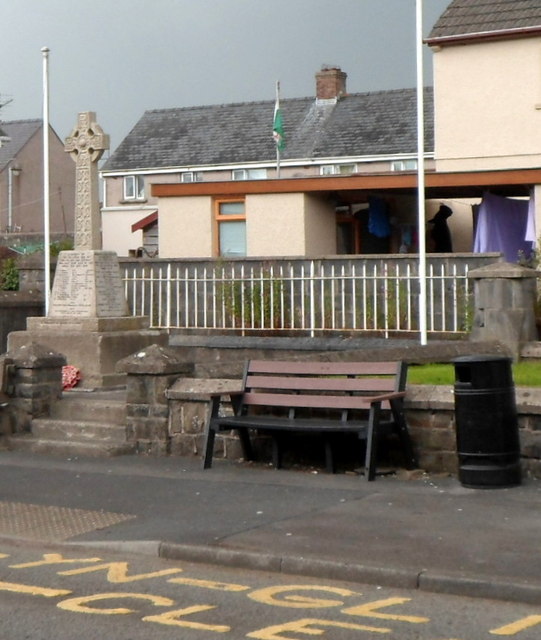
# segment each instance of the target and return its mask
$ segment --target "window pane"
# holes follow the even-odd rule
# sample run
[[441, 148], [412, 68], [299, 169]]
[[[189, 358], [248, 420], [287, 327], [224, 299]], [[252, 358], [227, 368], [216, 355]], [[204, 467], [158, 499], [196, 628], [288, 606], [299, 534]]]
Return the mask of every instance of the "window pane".
[[143, 176], [137, 176], [137, 199], [143, 199], [144, 197], [144, 180]]
[[267, 170], [265, 169], [250, 169], [248, 172], [248, 178], [251, 179], [266, 179], [267, 177]]
[[244, 215], [244, 202], [221, 202], [220, 205], [220, 215]]
[[124, 179], [124, 197], [127, 199], [133, 199], [135, 196], [134, 180], [134, 176], [126, 176]]
[[221, 223], [219, 227], [220, 239], [220, 255], [233, 257], [238, 256], [246, 256], [246, 223], [243, 221], [234, 221], [230, 222]]

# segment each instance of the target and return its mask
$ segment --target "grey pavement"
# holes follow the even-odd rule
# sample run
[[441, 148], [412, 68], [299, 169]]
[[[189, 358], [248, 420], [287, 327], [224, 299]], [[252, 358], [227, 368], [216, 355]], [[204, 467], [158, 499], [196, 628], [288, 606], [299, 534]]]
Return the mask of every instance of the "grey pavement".
[[467, 489], [454, 477], [401, 473], [379, 477], [369, 484], [361, 476], [298, 470], [275, 470], [264, 465], [218, 462], [204, 472], [198, 459], [131, 456], [102, 459], [56, 457], [4, 450], [0, 452], [0, 539], [103, 547], [107, 549], [156, 554], [169, 559], [206, 562], [325, 578], [541, 604], [541, 480], [525, 479], [521, 486], [504, 489]]

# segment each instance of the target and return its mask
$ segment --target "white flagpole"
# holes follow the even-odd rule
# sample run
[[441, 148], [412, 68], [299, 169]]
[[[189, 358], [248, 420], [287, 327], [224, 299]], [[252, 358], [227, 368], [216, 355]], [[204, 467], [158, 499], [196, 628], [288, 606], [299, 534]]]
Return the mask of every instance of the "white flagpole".
[[45, 306], [45, 316], [48, 316], [49, 311], [50, 289], [50, 189], [49, 166], [49, 81], [48, 64], [49, 50], [46, 46], [41, 49], [43, 58], [43, 211], [44, 233], [44, 272]]
[[420, 341], [421, 345], [427, 345], [427, 294], [426, 271], [425, 204], [425, 173], [424, 150], [424, 90], [423, 57], [423, 9], [422, 0], [416, 0], [416, 45], [417, 89], [417, 131], [418, 153], [418, 178], [417, 193], [418, 205], [419, 281], [419, 321]]
[[[280, 107], [280, 83], [278, 80], [276, 83], [276, 89], [275, 112], [275, 119], [277, 111]], [[280, 178], [280, 146], [278, 142], [276, 144], [276, 157], [277, 171], [276, 169], [277, 178]]]

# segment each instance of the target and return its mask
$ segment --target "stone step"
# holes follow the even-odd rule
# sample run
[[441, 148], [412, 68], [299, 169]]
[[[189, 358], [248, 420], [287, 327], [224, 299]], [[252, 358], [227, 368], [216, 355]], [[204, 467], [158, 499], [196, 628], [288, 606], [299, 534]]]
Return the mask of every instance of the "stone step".
[[63, 393], [61, 399], [52, 407], [51, 416], [32, 420], [32, 433], [12, 435], [7, 442], [10, 449], [21, 449], [37, 453], [63, 455], [73, 457], [79, 456], [106, 457], [136, 453], [135, 445], [128, 443], [126, 435], [126, 389], [89, 391], [73, 390]]
[[73, 457], [79, 456], [84, 457], [111, 457], [135, 453], [135, 446], [126, 442], [122, 443], [114, 442], [85, 442], [35, 438], [32, 434], [24, 434], [12, 436], [8, 439], [8, 448], [12, 450], [22, 450], [40, 454], [49, 454]]
[[64, 392], [61, 399], [53, 405], [50, 417], [63, 420], [72, 420], [113, 424], [125, 424], [126, 416], [126, 392], [123, 390], [119, 392]]
[[126, 442], [126, 429], [124, 425], [94, 422], [89, 422], [82, 420], [63, 420], [52, 418], [41, 418], [32, 421], [32, 435], [37, 438], [44, 439], [48, 439], [61, 440], [65, 441], [70, 440], [82, 442], [97, 441], [122, 443]]

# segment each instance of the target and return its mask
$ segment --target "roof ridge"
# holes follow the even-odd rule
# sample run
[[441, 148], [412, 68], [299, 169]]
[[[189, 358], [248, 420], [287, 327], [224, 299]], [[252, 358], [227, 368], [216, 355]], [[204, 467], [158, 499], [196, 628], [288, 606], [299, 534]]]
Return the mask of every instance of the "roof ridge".
[[[267, 105], [274, 105], [275, 98], [266, 100], [257, 100], [241, 102], [222, 103], [218, 103], [202, 105], [193, 105], [174, 107], [168, 107], [149, 109], [145, 110], [144, 114], [158, 114], [170, 112], [181, 111], [185, 112], [198, 110], [215, 109], [222, 107], [254, 106]], [[357, 97], [398, 93], [406, 91], [417, 91], [412, 87], [404, 87], [406, 88], [380, 89], [361, 92], [349, 92], [343, 95], [338, 101], [352, 97]], [[287, 98], [281, 97], [280, 101], [282, 105], [288, 103], [310, 101], [316, 102], [316, 96], [299, 97]], [[431, 88], [431, 85], [427, 85], [424, 89]]]
[[31, 118], [33, 119], [28, 118], [30, 119], [10, 120], [0, 120], [0, 124], [3, 125], [23, 124], [30, 123], [42, 123], [42, 119], [38, 118]]

